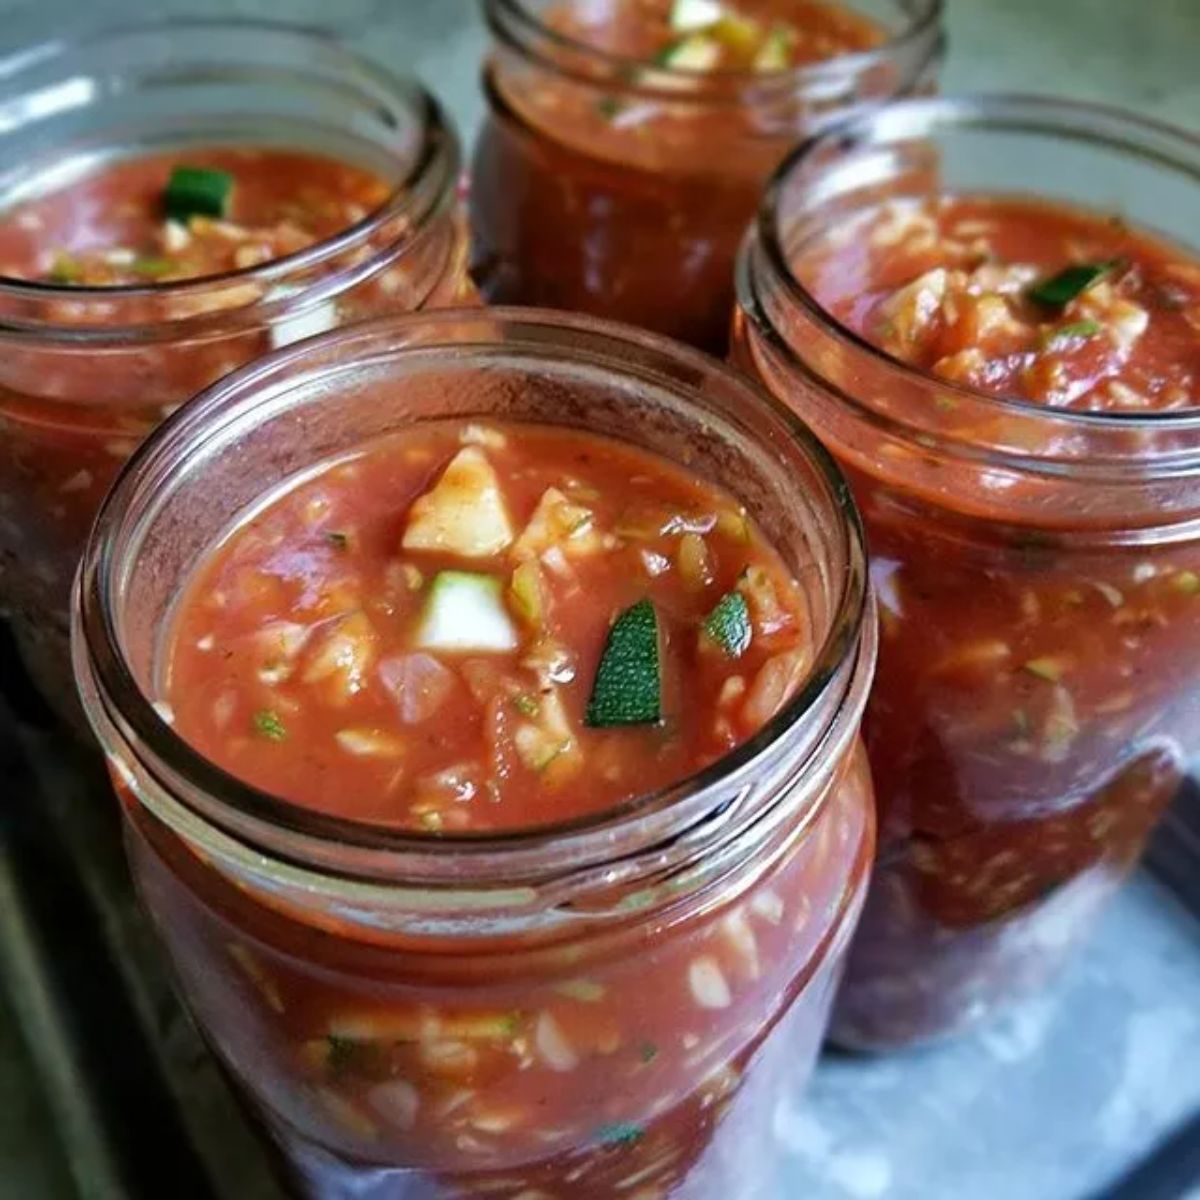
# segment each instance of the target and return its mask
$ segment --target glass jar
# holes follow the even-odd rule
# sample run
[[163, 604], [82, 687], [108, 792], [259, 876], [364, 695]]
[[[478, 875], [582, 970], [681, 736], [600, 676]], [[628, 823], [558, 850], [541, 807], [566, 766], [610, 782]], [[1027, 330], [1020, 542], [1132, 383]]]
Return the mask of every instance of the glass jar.
[[[875, 632], [860, 531], [844, 485], [818, 445], [782, 408], [721, 365], [648, 335], [580, 318], [517, 310], [464, 311], [366, 324], [276, 355], [223, 380], [162, 427], [135, 456], [103, 508], [76, 588], [75, 659], [84, 705], [108, 756], [123, 804], [132, 869], [199, 1024], [292, 1166], [299, 1190], [324, 1197], [680, 1197], [777, 1196], [770, 1109], [783, 1085], [802, 1082], [819, 1047], [845, 947], [859, 911], [873, 848], [873, 804], [857, 728], [873, 664]], [[416, 834], [319, 815], [239, 783], [187, 746], [149, 703], [161, 627], [194, 563], [264, 489], [405, 422], [465, 416], [558, 423], [631, 440], [711, 478], [738, 479], [738, 495], [801, 582], [813, 621], [815, 668], [799, 694], [750, 741], [694, 777], [591, 818], [499, 834]], [[421, 1087], [378, 1066], [400, 1044], [421, 1058]], [[725, 965], [730, 990], [705, 988], [705, 958]], [[605, 997], [606, 1018], [586, 1014]], [[430, 1091], [440, 1069], [448, 1086]]]
[[70, 582], [97, 506], [123, 459], [164, 414], [228, 371], [276, 346], [364, 316], [461, 303], [474, 295], [465, 270], [465, 233], [455, 197], [460, 155], [455, 137], [434, 101], [415, 84], [391, 77], [323, 35], [283, 25], [245, 21], [196, 21], [129, 27], [38, 47], [6, 61], [0, 79], [0, 208], [124, 157], [204, 145], [269, 145], [324, 154], [372, 171], [395, 188], [382, 207], [339, 235], [262, 266], [192, 281], [94, 289], [0, 279], [0, 609], [10, 617], [27, 665], [42, 691], [61, 713], [79, 719], [70, 672], [67, 620]]
[[1200, 198], [1200, 143], [1183, 133], [1107, 109], [1047, 100], [997, 97], [910, 101], [857, 119], [795, 153], [775, 179], [739, 262], [736, 357], [816, 429], [847, 471], [869, 533], [882, 628], [879, 671], [865, 726], [880, 809], [880, 844], [871, 895], [833, 1023], [836, 1040], [853, 1048], [892, 1047], [957, 1032], [1043, 984], [1131, 868], [1200, 740], [1200, 411], [1098, 413], [1049, 408], [960, 387], [892, 359], [831, 318], [793, 270], [810, 245], [884, 202], [952, 194], [1011, 195], [1013, 180], [1037, 180], [1041, 198], [1088, 207], [1098, 199], [1138, 225], [1195, 249], [1195, 215]]
[[941, 55], [941, 0], [882, 0], [851, 6], [882, 25], [889, 39], [879, 48], [767, 75], [728, 71], [701, 73], [637, 62], [564, 37], [547, 22], [596, 12], [588, 0], [487, 0], [486, 10], [495, 45], [483, 79], [490, 113], [473, 159], [471, 211], [473, 271], [485, 296], [494, 302], [544, 305], [627, 321], [720, 354], [726, 348], [735, 254], [768, 176], [789, 148], [820, 125], [866, 102], [931, 86]]

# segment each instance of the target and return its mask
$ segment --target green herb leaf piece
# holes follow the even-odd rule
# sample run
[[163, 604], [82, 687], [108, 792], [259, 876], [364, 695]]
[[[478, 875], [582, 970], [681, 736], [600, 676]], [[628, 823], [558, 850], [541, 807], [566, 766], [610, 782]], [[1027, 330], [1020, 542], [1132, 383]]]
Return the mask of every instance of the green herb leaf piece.
[[632, 1145], [639, 1141], [644, 1135], [644, 1131], [641, 1126], [630, 1122], [610, 1122], [599, 1126], [594, 1132], [594, 1140], [598, 1143], [604, 1145]]
[[660, 633], [657, 612], [649, 599], [644, 599], [620, 614], [611, 627], [597, 671], [585, 717], [585, 724], [594, 727], [657, 723], [662, 717], [661, 690]]
[[347, 550], [349, 545], [349, 537], [345, 532], [339, 531], [326, 531], [324, 535], [324, 539], [329, 545], [338, 550], [343, 551]]
[[1043, 347], [1052, 347], [1076, 339], [1088, 339], [1100, 333], [1102, 328], [1098, 322], [1088, 319], [1071, 323], [1046, 331], [1043, 340]]
[[263, 709], [255, 713], [253, 720], [255, 731], [263, 737], [272, 741], [281, 741], [286, 739], [287, 735], [286, 727], [277, 713], [268, 709]]
[[747, 650], [751, 642], [752, 630], [748, 606], [745, 598], [740, 590], [734, 590], [724, 595], [704, 621], [703, 627], [705, 634], [732, 658], [738, 658]]
[[1048, 307], [1061, 309], [1088, 289], [1117, 266], [1119, 261], [1115, 259], [1093, 264], [1077, 264], [1066, 268], [1054, 275], [1034, 283], [1028, 290], [1028, 296], [1038, 303]]
[[169, 217], [185, 223], [193, 216], [224, 217], [227, 213], [234, 182], [232, 175], [220, 170], [177, 165], [172, 171], [164, 196], [164, 206]]

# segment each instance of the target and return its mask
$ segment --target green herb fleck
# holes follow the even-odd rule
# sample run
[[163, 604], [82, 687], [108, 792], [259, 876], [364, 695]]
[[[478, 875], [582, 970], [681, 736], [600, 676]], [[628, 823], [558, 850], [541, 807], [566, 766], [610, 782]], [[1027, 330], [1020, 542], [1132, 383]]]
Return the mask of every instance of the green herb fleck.
[[522, 693], [513, 698], [513, 705], [519, 713], [530, 718], [536, 718], [540, 710], [540, 706], [536, 697], [529, 693]]
[[603, 96], [596, 104], [596, 112], [605, 119], [610, 121], [616, 118], [624, 109], [624, 103], [618, 98], [614, 96]]
[[327, 531], [324, 535], [325, 541], [334, 548], [343, 551], [347, 550], [349, 546], [349, 537], [345, 532], [337, 531]]
[[594, 1133], [594, 1140], [603, 1145], [632, 1145], [638, 1142], [644, 1135], [644, 1130], [638, 1125], [628, 1122], [610, 1122], [597, 1127]]
[[1100, 333], [1102, 328], [1098, 322], [1088, 319], [1070, 323], [1047, 331], [1042, 335], [1041, 343], [1043, 348], [1052, 348], [1075, 339], [1088, 339]]
[[659, 1053], [659, 1049], [654, 1043], [646, 1041], [642, 1043], [639, 1048], [639, 1057], [642, 1063], [648, 1064], [654, 1061], [657, 1057]]
[[1119, 260], [1115, 259], [1093, 264], [1078, 264], [1068, 267], [1054, 275], [1037, 282], [1028, 289], [1027, 295], [1038, 303], [1051, 308], [1063, 308], [1119, 265]]
[[253, 718], [255, 730], [262, 736], [272, 741], [281, 741], [286, 739], [287, 733], [285, 726], [278, 714], [271, 710], [265, 709], [256, 713]]

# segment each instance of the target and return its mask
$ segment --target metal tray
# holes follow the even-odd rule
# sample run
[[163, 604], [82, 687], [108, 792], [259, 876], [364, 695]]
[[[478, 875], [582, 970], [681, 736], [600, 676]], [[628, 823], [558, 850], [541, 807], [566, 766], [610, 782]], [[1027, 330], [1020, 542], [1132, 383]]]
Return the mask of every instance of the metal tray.
[[[978, 1035], [940, 1049], [881, 1059], [828, 1055], [806, 1097], [781, 1100], [773, 1122], [789, 1166], [778, 1195], [816, 1200], [1094, 1200], [1171, 1200], [1200, 1193], [1200, 791], [1192, 785], [1179, 799], [1157, 836], [1144, 867], [1109, 911], [1098, 934], [1054, 993], [1019, 1009]], [[55, 731], [25, 681], [0, 628], [0, 962], [9, 1010], [0, 1005], [0, 1196], [33, 1200], [282, 1200], [267, 1151], [256, 1139], [209, 1053], [172, 994], [168, 973], [134, 897], [123, 861], [117, 815], [98, 756]]]

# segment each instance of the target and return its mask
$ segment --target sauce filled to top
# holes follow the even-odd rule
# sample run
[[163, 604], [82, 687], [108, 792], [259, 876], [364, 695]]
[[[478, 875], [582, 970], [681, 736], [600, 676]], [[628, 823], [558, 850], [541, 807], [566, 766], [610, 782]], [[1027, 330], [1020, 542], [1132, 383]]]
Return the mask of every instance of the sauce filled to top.
[[554, 823], [604, 810], [688, 777], [748, 737], [777, 712], [806, 673], [812, 656], [802, 591], [734, 499], [647, 452], [583, 432], [545, 427], [437, 423], [381, 440], [293, 485], [233, 531], [200, 571], [181, 603], [170, 642], [163, 698], [180, 734], [239, 777], [298, 803], [357, 820], [431, 831], [479, 831]]
[[129, 158], [109, 165], [12, 208], [0, 218], [0, 274], [47, 283], [98, 287], [162, 283], [209, 276], [254, 267], [302, 250], [358, 223], [381, 205], [391, 190], [387, 183], [360, 167], [321, 155], [281, 148], [212, 147]]
[[[498, 51], [486, 76], [491, 112], [474, 156], [472, 219], [475, 273], [484, 294], [494, 301], [556, 307], [627, 321], [721, 354], [727, 341], [735, 253], [770, 171], [817, 118], [844, 101], [843, 95], [886, 96], [904, 87], [903, 68], [862, 52], [885, 46], [888, 30], [849, 7], [820, 3], [615, 0], [603, 5], [564, 3], [547, 7], [532, 18], [544, 27], [537, 44], [548, 40], [571, 60], [560, 70], [537, 51], [525, 61]], [[784, 87], [789, 71], [855, 54], [860, 59], [829, 87], [803, 82]], [[595, 74], [586, 80], [570, 64], [587, 59]]]
[[884, 41], [884, 30], [871, 19], [845, 6], [816, 0], [619, 0], [597, 8], [564, 5], [550, 9], [544, 18], [548, 26], [563, 35], [613, 54], [657, 65], [692, 71], [780, 71], [872, 48]]
[[823, 247], [801, 258], [796, 271], [829, 311], [852, 330], [892, 356], [955, 384], [1048, 406], [1099, 412], [1168, 411], [1200, 404], [1200, 261], [1117, 218], [1037, 200], [963, 195], [927, 204], [896, 204], [832, 235]]

